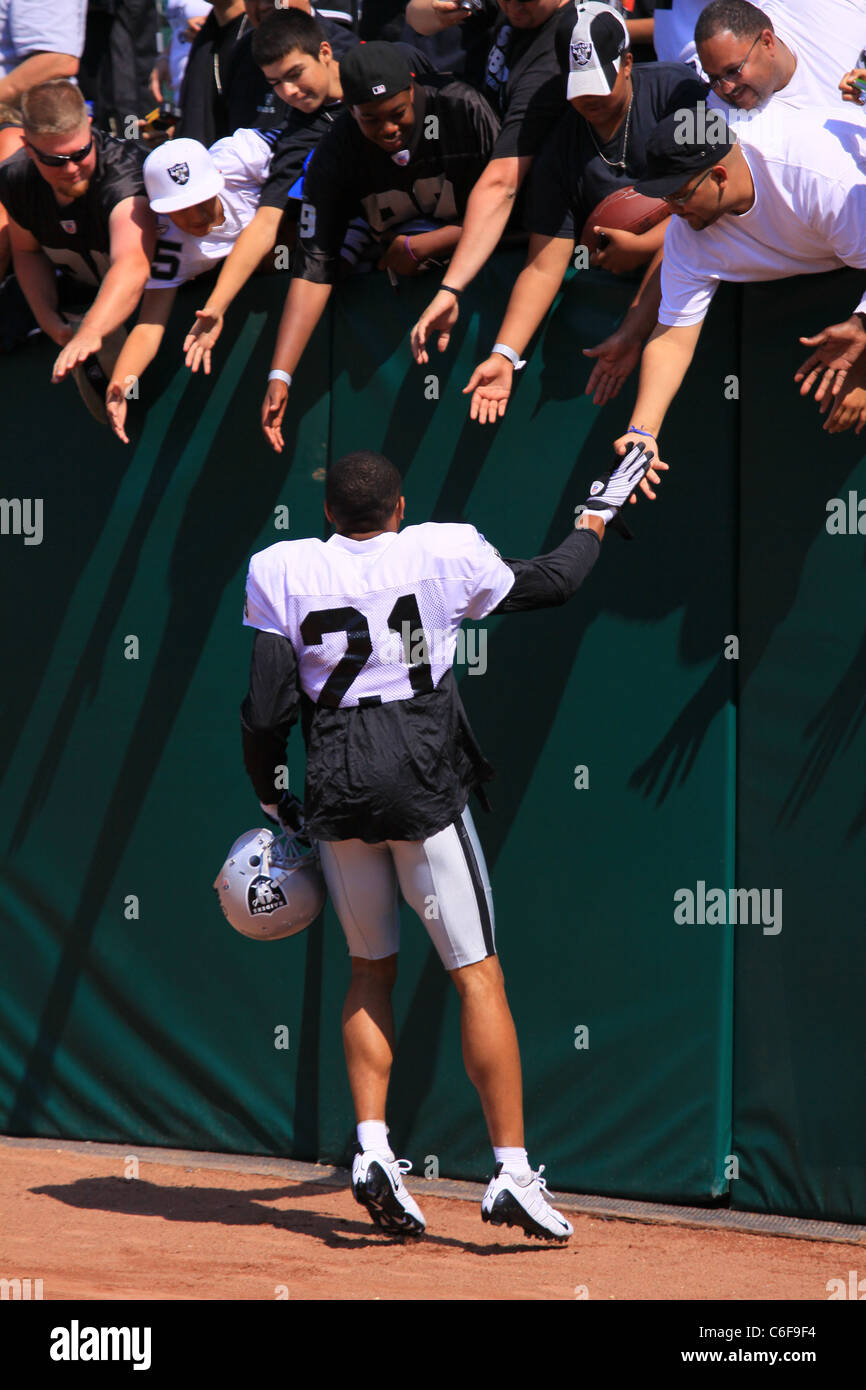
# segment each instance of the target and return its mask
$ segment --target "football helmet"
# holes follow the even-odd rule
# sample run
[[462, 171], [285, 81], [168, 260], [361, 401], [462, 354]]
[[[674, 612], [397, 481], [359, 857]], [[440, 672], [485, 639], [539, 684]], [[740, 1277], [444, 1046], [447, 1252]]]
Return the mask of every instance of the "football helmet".
[[249, 830], [235, 841], [213, 885], [226, 919], [236, 931], [254, 940], [278, 940], [300, 933], [312, 923], [324, 907], [326, 891], [316, 846], [299, 831], [293, 834], [264, 828]]

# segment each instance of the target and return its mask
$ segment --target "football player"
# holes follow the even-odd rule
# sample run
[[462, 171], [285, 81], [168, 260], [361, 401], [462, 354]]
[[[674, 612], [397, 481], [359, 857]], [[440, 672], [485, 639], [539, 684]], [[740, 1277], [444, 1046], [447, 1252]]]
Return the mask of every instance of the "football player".
[[327, 543], [313, 538], [279, 543], [251, 557], [243, 623], [255, 629], [249, 691], [240, 709], [245, 765], [265, 813], [290, 827], [297, 824], [297, 800], [275, 795], [275, 770], [285, 763], [286, 738], [300, 711], [307, 751], [304, 809], [307, 830], [318, 842], [324, 876], [347, 940], [353, 970], [343, 1013], [343, 1039], [356, 1116], [358, 1146], [352, 1169], [353, 1194], [385, 1231], [419, 1236], [426, 1229], [423, 1214], [402, 1180], [412, 1164], [392, 1152], [384, 1116], [395, 1041], [391, 1001], [399, 941], [398, 888], [422, 920], [460, 996], [464, 1062], [481, 1100], [494, 1152], [494, 1174], [481, 1202], [484, 1221], [517, 1226], [539, 1239], [566, 1241], [573, 1227], [546, 1199], [542, 1168], [532, 1171], [524, 1144], [521, 1068], [517, 1039], [496, 951], [491, 888], [467, 799], [493, 773], [471, 733], [451, 665], [461, 621], [564, 604], [576, 591], [596, 563], [605, 529], [643, 481], [659, 482], [652, 453], [638, 443], [610, 473], [596, 482], [573, 530], [554, 552], [531, 560], [504, 560], [472, 525], [427, 523], [400, 530], [405, 508], [400, 473], [379, 453], [355, 452], [333, 463], [326, 475], [325, 514], [336, 530]]

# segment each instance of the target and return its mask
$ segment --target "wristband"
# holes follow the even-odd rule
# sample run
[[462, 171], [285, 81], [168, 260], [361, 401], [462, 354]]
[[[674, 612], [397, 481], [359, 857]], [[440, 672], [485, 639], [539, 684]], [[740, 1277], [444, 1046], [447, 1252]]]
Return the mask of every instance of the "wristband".
[[649, 437], [655, 440], [656, 436], [649, 432], [631, 425], [626, 432], [627, 434], [635, 433]]
[[292, 382], [292, 375], [286, 372], [278, 369], [272, 369], [268, 375], [268, 381], [275, 380], [279, 380], [285, 383], [289, 389]]
[[457, 297], [461, 295], [462, 291], [444, 283], [440, 285], [440, 289], [451, 293]]
[[491, 354], [497, 354], [501, 355], [510, 361], [515, 371], [521, 370], [527, 365], [526, 360], [522, 360], [514, 350], [504, 343], [496, 342], [491, 350]]
[[404, 235], [404, 242], [406, 251], [413, 261], [417, 264], [421, 264], [420, 259], [415, 254], [411, 247], [409, 235]]

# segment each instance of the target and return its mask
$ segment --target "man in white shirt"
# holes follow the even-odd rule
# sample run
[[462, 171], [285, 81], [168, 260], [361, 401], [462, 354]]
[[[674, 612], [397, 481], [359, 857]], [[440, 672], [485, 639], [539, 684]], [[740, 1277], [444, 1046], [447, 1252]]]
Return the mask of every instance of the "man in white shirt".
[[137, 396], [137, 383], [159, 349], [174, 304], [177, 288], [227, 257], [244, 227], [250, 223], [257, 210], [261, 190], [267, 178], [276, 131], [241, 130], [215, 143], [209, 151], [197, 141], [185, 138], [164, 143], [145, 159], [143, 174], [151, 208], [159, 217], [157, 243], [137, 322], [118, 357], [106, 393], [106, 409], [112, 430], [122, 442], [129, 443], [125, 428], [128, 398]]
[[[819, 5], [779, 4], [777, 0], [765, 0], [761, 8], [744, 0], [713, 0], [699, 15], [694, 36], [701, 67], [714, 92], [709, 104], [721, 106], [729, 122], [737, 120], [737, 113], [754, 111], [772, 100], [797, 109], [836, 105], [840, 100], [839, 83], [844, 73], [855, 66], [866, 39], [866, 3], [862, 0], [820, 0]], [[737, 123], [738, 136], [746, 132]]]
[[[801, 58], [812, 77], [816, 74], [821, 85], [826, 85], [839, 54], [853, 50], [851, 58], [839, 69], [835, 80], [837, 84], [843, 72], [855, 65], [859, 54], [866, 43], [866, 7], [863, 0], [765, 0], [760, 9], [771, 19], [773, 28], [788, 48]], [[712, 58], [705, 62], [701, 43], [696, 45], [695, 35], [699, 19], [708, 8], [702, 0], [656, 0], [654, 15], [654, 45], [659, 62], [676, 61], [690, 63], [704, 75], [721, 72], [728, 64], [716, 67]]]
[[720, 281], [764, 281], [805, 273], [820, 273], [848, 265], [866, 268], [866, 172], [862, 164], [863, 128], [832, 111], [790, 112], [785, 122], [771, 121], [757, 144], [740, 144], [720, 113], [700, 104], [694, 110], [678, 112], [662, 121], [647, 146], [648, 175], [636, 185], [638, 191], [668, 201], [674, 213], [665, 240], [658, 322], [643, 351], [638, 394], [629, 430], [615, 443], [619, 453], [639, 440], [656, 439], [668, 408], [681, 385], [693, 356], [704, 317]]

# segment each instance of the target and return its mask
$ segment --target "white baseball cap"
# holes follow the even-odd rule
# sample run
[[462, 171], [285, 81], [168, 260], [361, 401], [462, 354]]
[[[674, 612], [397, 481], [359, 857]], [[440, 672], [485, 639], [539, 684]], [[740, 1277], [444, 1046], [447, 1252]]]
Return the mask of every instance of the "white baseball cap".
[[569, 74], [567, 86], [567, 98], [586, 96], [608, 96], [615, 84], [623, 56], [630, 46], [628, 30], [624, 19], [612, 5], [596, 0], [587, 0], [577, 4], [577, 21], [573, 29], [569, 46]]
[[180, 138], [164, 143], [147, 156], [143, 166], [143, 175], [150, 206], [156, 213], [166, 213], [193, 206], [212, 197], [223, 189], [225, 181], [207, 149], [198, 141], [188, 138]]

